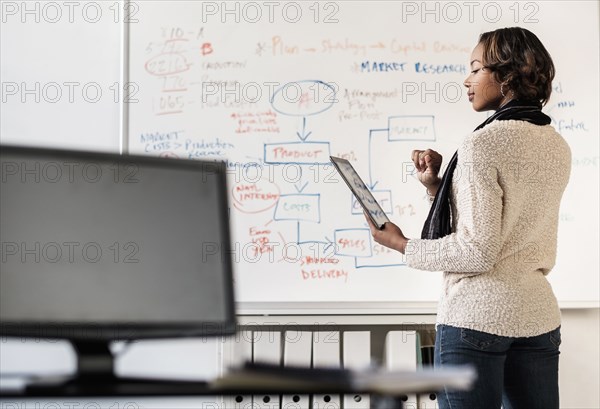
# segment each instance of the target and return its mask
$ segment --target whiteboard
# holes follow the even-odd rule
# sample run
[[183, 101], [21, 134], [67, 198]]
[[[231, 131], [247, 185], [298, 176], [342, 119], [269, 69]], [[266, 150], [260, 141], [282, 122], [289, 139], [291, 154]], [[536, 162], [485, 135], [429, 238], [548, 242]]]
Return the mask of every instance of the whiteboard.
[[413, 149], [433, 148], [443, 154], [447, 162], [462, 140], [487, 114], [472, 112], [462, 84], [468, 73], [468, 59], [480, 33], [504, 26], [522, 25], [537, 34], [553, 56], [557, 70], [553, 95], [545, 110], [573, 149], [573, 173], [561, 206], [557, 265], [549, 277], [560, 302], [599, 302], [598, 259], [598, 2], [487, 2], [469, 6], [455, 2], [277, 2], [277, 7], [261, 2], [169, 2], [139, 2], [138, 23], [130, 25], [130, 79], [139, 87], [138, 102], [130, 105], [129, 148], [131, 153], [186, 158], [228, 161], [232, 228], [237, 300], [243, 302], [436, 302], [441, 289], [441, 273], [408, 269], [401, 255], [373, 243], [361, 211], [327, 159], [329, 154], [350, 159], [389, 215], [409, 237], [418, 237], [429, 208], [424, 189], [416, 179], [409, 157]]
[[121, 115], [124, 92], [121, 78], [123, 63], [121, 56], [122, 33], [125, 17], [123, 0], [108, 2], [83, 1], [66, 2], [31, 1], [27, 2], [3, 1], [1, 5], [1, 15], [0, 36], [2, 93], [0, 139], [3, 144], [23, 145], [118, 152], [121, 139]]

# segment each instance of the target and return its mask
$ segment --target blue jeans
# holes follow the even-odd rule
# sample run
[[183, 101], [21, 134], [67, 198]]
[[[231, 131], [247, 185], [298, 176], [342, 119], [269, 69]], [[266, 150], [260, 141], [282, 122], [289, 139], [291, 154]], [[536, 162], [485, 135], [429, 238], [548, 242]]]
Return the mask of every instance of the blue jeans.
[[504, 337], [478, 331], [444, 325], [438, 325], [436, 334], [434, 366], [470, 364], [476, 369], [478, 377], [471, 391], [445, 391], [439, 394], [438, 401], [440, 409], [500, 409], [501, 403], [505, 409], [548, 409], [559, 408], [558, 375], [559, 347], [561, 341], [560, 334], [560, 327], [550, 332], [535, 337], [521, 338]]

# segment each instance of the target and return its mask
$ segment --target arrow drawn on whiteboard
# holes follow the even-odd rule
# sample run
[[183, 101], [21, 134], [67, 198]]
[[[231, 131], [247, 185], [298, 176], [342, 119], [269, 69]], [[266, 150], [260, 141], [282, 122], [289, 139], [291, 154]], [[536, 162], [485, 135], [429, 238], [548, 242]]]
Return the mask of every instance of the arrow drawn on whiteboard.
[[407, 264], [405, 263], [398, 263], [380, 264], [372, 263], [374, 264], [369, 264], [365, 263], [362, 259], [360, 262], [358, 257], [354, 257], [355, 267], [356, 269], [365, 268], [373, 268], [390, 267], [407, 266]]
[[388, 129], [371, 129], [369, 132], [368, 156], [369, 164], [369, 182], [366, 186], [371, 190], [373, 190], [378, 183], [378, 181], [373, 182], [372, 171], [372, 165], [373, 159], [371, 154], [372, 148], [372, 141], [373, 133], [376, 132], [388, 131]]
[[325, 240], [326, 241], [312, 240], [301, 240], [301, 235], [300, 230], [301, 222], [297, 220], [297, 229], [296, 244], [300, 245], [307, 244], [319, 244], [324, 245], [324, 250], [322, 251], [326, 252], [332, 245], [335, 249], [335, 243], [326, 236], [324, 236]]
[[306, 133], [306, 117], [303, 117], [303, 121], [302, 132], [303, 133], [297, 132], [297, 135], [302, 142], [305, 142], [308, 137], [313, 133], [311, 132]]
[[307, 186], [309, 182], [307, 181], [306, 183], [302, 184], [302, 176], [303, 176], [302, 172], [302, 168], [300, 167], [299, 171], [300, 173], [298, 182], [294, 184], [295, 190], [296, 188], [297, 193], [302, 193], [303, 191]]
[[325, 235], [325, 239], [328, 244], [327, 245], [324, 249], [324, 252], [328, 252], [327, 251], [332, 245], [334, 248], [334, 252], [335, 250], [335, 243], [330, 239], [326, 236]]
[[302, 193], [303, 191], [309, 183], [310, 182], [307, 182], [303, 185], [299, 186], [299, 183], [296, 183], [294, 186], [296, 189], [298, 193]]
[[248, 156], [246, 154], [245, 158], [253, 160], [254, 161], [250, 163], [253, 165], [258, 164], [263, 165], [264, 163], [263, 159], [259, 157], [256, 157]]

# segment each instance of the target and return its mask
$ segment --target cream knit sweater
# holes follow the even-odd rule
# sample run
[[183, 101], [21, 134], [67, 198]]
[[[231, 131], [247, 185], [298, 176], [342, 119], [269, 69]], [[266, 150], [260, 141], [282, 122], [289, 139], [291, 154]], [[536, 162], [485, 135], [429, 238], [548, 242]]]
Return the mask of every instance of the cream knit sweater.
[[458, 162], [452, 183], [451, 202], [453, 233], [438, 240], [410, 239], [406, 248], [406, 259], [409, 266], [420, 270], [443, 271], [443, 289], [438, 308], [437, 323], [472, 329], [503, 336], [518, 337], [535, 336], [552, 330], [560, 325], [560, 309], [546, 276], [555, 264], [560, 200], [569, 178], [571, 166], [571, 151], [564, 139], [550, 125], [540, 126], [523, 121], [495, 121], [466, 137], [458, 152]]

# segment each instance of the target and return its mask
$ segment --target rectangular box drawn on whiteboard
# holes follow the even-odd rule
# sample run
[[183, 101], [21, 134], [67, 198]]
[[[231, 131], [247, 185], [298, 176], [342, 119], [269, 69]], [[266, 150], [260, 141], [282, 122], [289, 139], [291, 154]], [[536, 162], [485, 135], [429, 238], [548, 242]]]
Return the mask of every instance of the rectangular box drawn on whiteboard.
[[334, 232], [334, 241], [336, 244], [336, 255], [358, 257], [372, 257], [371, 235], [369, 229], [341, 229]]
[[434, 123], [434, 116], [426, 115], [420, 116], [399, 116], [389, 117], [388, 122], [388, 141], [435, 141], [436, 137]]
[[304, 221], [320, 223], [320, 194], [290, 194], [288, 195], [281, 195], [275, 210], [274, 220], [283, 220]]
[[264, 162], [267, 164], [330, 164], [330, 146], [329, 142], [290, 142], [286, 143], [270, 143], [264, 144]]
[[[390, 215], [393, 214], [392, 193], [390, 190], [373, 190], [371, 192], [376, 201], [378, 202], [385, 213]], [[352, 214], [363, 214], [363, 210], [360, 204], [354, 195], [352, 195]]]

